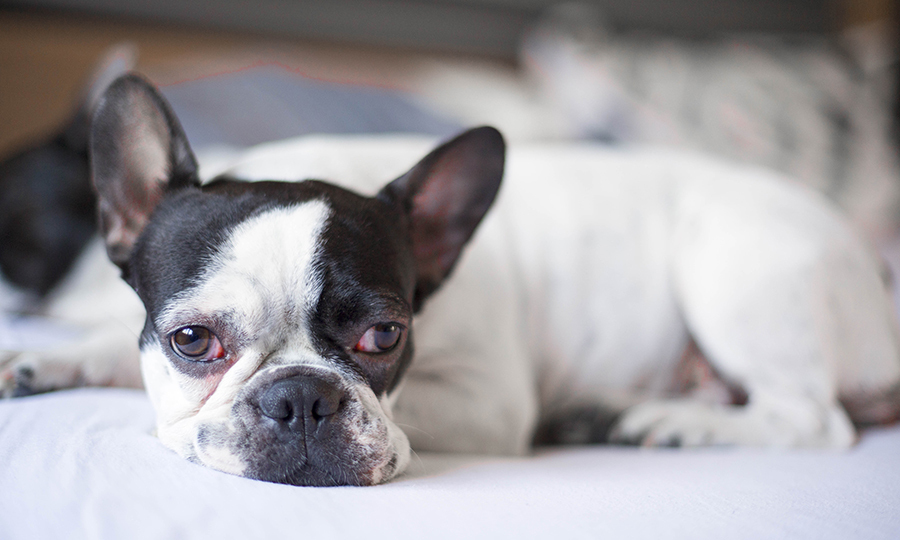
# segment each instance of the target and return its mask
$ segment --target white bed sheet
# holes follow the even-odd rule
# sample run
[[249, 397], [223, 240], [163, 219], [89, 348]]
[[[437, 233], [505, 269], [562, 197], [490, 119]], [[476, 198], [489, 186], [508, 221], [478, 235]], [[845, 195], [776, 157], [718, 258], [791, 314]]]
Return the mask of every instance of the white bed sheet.
[[651, 450], [616, 447], [573, 448], [539, 452], [536, 456], [518, 459], [469, 456], [420, 455], [409, 474], [387, 485], [367, 488], [304, 488], [247, 480], [191, 464], [166, 449], [151, 435], [154, 412], [142, 392], [117, 389], [82, 389], [0, 402], [0, 536], [3, 540], [49, 538], [312, 538], [493, 538], [753, 538], [900, 539], [900, 426], [869, 431], [852, 451], [780, 451], [745, 449]]

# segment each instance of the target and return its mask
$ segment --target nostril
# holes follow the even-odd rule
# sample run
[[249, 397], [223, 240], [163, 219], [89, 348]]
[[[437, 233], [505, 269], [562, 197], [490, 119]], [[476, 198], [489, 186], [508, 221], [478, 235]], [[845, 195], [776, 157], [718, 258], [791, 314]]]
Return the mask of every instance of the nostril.
[[314, 419], [318, 421], [334, 414], [339, 410], [343, 401], [338, 393], [332, 394], [334, 395], [323, 396], [316, 400], [312, 409], [312, 415]]
[[270, 418], [278, 420], [288, 420], [294, 416], [294, 407], [292, 403], [294, 397], [291, 392], [291, 389], [284, 385], [277, 384], [271, 386], [264, 392], [260, 398], [259, 403], [260, 408], [264, 415]]
[[296, 376], [277, 381], [262, 391], [259, 398], [259, 408], [263, 415], [285, 424], [292, 430], [302, 429], [304, 425], [315, 427], [339, 411], [345, 399], [344, 393], [334, 385], [317, 378], [305, 376]]

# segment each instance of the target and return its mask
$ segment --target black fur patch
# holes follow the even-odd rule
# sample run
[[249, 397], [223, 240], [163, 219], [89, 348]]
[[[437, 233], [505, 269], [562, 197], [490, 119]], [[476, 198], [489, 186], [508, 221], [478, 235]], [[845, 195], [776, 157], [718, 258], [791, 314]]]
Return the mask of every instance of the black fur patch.
[[21, 288], [41, 296], [45, 295], [65, 276], [96, 230], [96, 203], [89, 177], [86, 143], [73, 146], [71, 138], [60, 136], [45, 144], [22, 152], [0, 164], [0, 268], [7, 280]]
[[608, 442], [608, 436], [611, 429], [622, 412], [598, 405], [588, 405], [580, 407], [573, 407], [541, 419], [533, 439], [534, 446], [555, 445], [597, 444]]

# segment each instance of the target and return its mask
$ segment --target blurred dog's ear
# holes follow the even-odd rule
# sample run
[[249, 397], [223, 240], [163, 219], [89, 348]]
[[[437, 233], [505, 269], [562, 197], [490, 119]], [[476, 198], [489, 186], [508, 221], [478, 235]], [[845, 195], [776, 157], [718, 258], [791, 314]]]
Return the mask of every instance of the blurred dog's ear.
[[7, 280], [18, 287], [42, 297], [51, 291], [65, 276], [96, 231], [96, 197], [90, 181], [88, 146], [91, 117], [104, 90], [114, 79], [130, 70], [136, 59], [136, 47], [120, 43], [106, 51], [82, 91], [78, 101], [78, 107], [65, 125], [50, 138], [30, 145], [0, 162], [0, 269]]
[[78, 108], [62, 135], [64, 143], [71, 149], [82, 152], [86, 152], [88, 147], [91, 121], [94, 113], [104, 92], [114, 80], [134, 69], [137, 59], [137, 47], [127, 41], [114, 45], [106, 50], [96, 64], [81, 93], [78, 104]]
[[505, 143], [500, 132], [491, 127], [480, 127], [465, 132], [431, 152], [408, 172], [382, 189], [377, 198], [392, 204], [399, 204], [408, 217], [417, 271], [417, 282], [413, 308], [418, 310], [427, 296], [436, 290], [452, 270], [465, 244], [470, 238], [495, 199], [503, 176], [505, 157]]
[[98, 196], [98, 209], [101, 233], [104, 238], [110, 260], [125, 269], [137, 240], [155, 208], [167, 192], [199, 185], [197, 164], [182, 128], [166, 101], [149, 82], [133, 73], [119, 78], [108, 87], [100, 101], [92, 124], [90, 146], [92, 177]]

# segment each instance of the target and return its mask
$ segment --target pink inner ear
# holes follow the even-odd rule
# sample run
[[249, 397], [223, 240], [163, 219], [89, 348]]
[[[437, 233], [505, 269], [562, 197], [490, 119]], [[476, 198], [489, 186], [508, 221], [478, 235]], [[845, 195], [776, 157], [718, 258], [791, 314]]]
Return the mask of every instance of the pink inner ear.
[[118, 78], [106, 89], [94, 115], [91, 125], [90, 150], [92, 179], [98, 194], [100, 217], [109, 256], [118, 265], [126, 264], [136, 241], [142, 232], [156, 206], [169, 189], [198, 185], [197, 165], [180, 125], [165, 100], [151, 83], [134, 74], [127, 74]]
[[445, 220], [454, 213], [454, 210], [465, 204], [466, 194], [465, 186], [466, 162], [452, 152], [441, 159], [432, 170], [429, 177], [414, 198], [414, 213], [417, 213]]
[[118, 263], [125, 262], [132, 247], [143, 230], [156, 206], [163, 197], [171, 168], [170, 157], [172, 138], [168, 119], [154, 99], [150, 89], [133, 83], [128, 92], [118, 91], [118, 102], [108, 106], [96, 122], [102, 124], [100, 132], [104, 142], [93, 151], [95, 183], [98, 190], [101, 220], [110, 256]]
[[470, 130], [439, 147], [423, 159], [406, 175], [391, 184], [388, 196], [398, 195], [408, 208], [414, 253], [418, 269], [417, 303], [423, 301], [448, 275], [466, 243], [491, 205], [499, 187], [504, 167], [505, 146], [501, 134], [492, 128], [484, 127]]
[[118, 253], [122, 250], [130, 247], [136, 242], [139, 234], [146, 222], [146, 218], [143, 214], [124, 213], [103, 213], [104, 218], [102, 222], [106, 242], [110, 251]]
[[465, 216], [468, 203], [466, 180], [460, 176], [466, 174], [466, 163], [463, 159], [452, 153], [441, 159], [414, 198], [412, 217], [414, 224], [413, 230], [414, 252], [419, 265], [420, 276], [440, 281], [458, 255], [461, 247], [465, 240], [465, 232], [458, 227], [456, 222], [461, 214]]
[[150, 189], [160, 190], [159, 183], [164, 181], [169, 175], [169, 156], [171, 140], [167, 123], [162, 111], [156, 108], [151, 100], [138, 100], [132, 99], [130, 105], [131, 115], [126, 118], [123, 125], [121, 159], [127, 182], [133, 193], [143, 195]]

